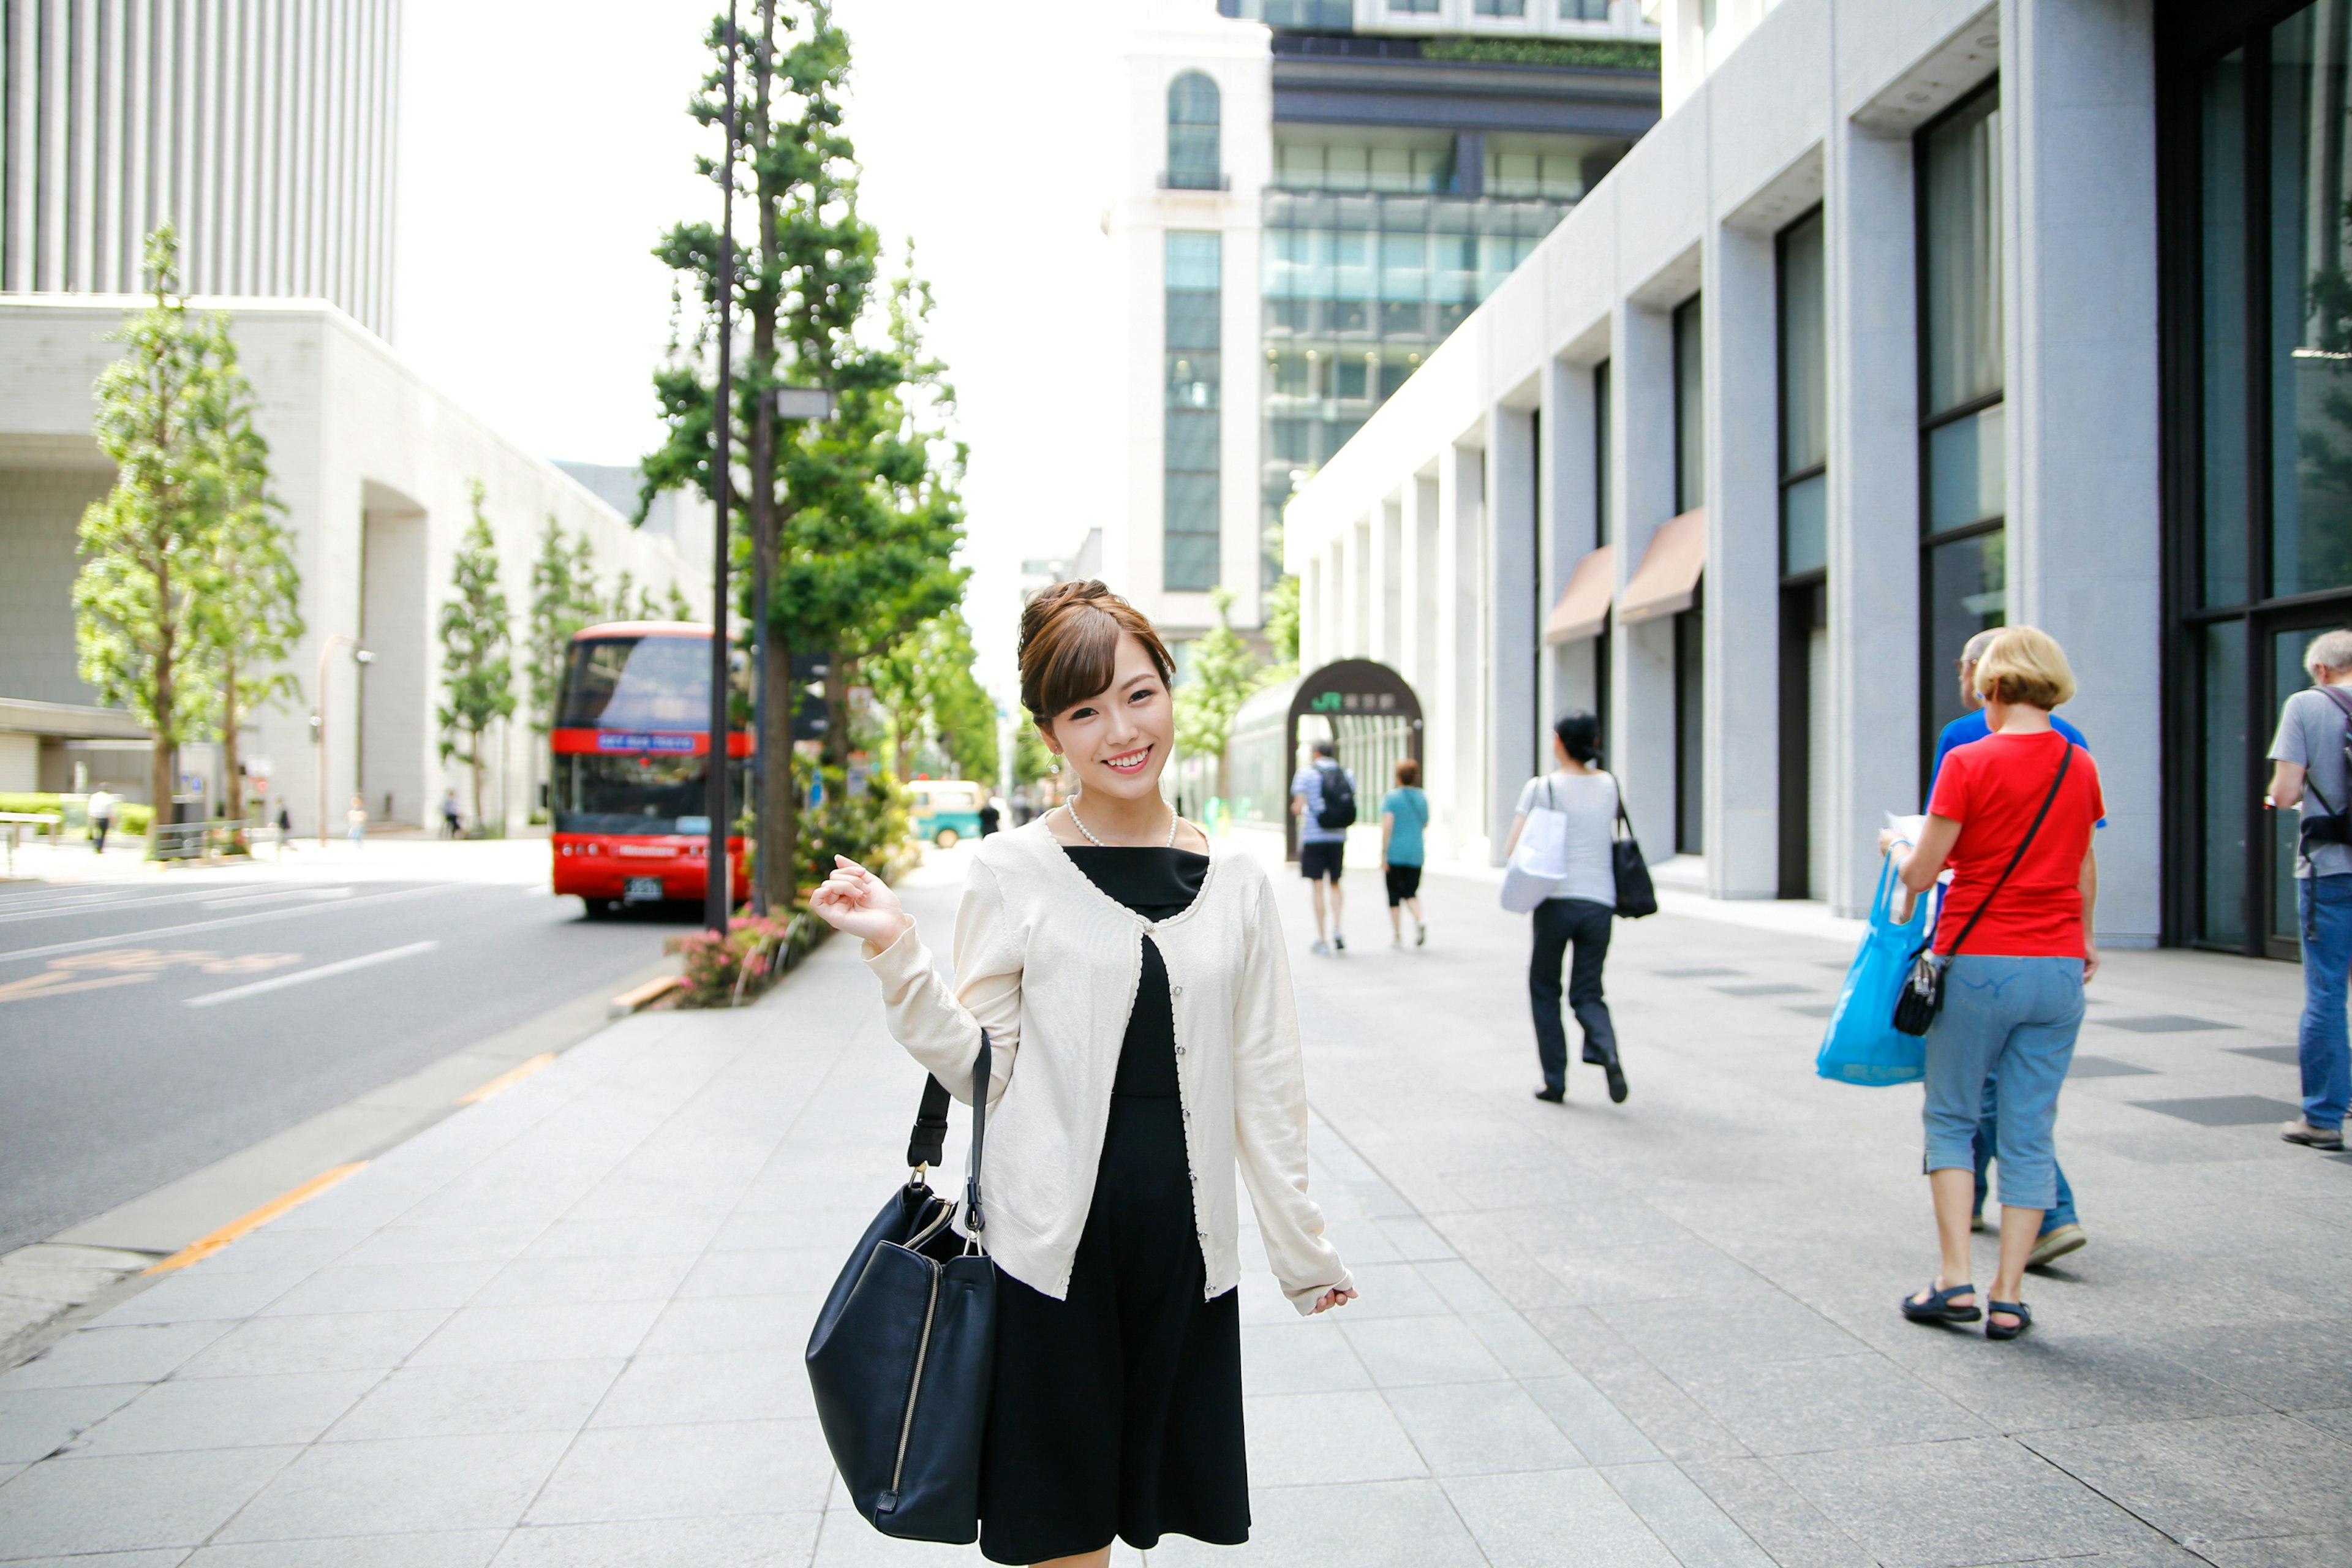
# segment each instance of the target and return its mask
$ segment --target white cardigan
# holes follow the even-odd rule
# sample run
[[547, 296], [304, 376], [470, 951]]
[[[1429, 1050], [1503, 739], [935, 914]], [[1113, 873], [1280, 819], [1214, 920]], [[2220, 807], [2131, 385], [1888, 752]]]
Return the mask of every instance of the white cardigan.
[[1141, 974], [1141, 939], [1150, 933], [1168, 969], [1185, 1137], [1206, 1276], [1204, 1297], [1213, 1298], [1238, 1285], [1237, 1207], [1229, 1174], [1237, 1158], [1277, 1281], [1303, 1314], [1323, 1290], [1353, 1286], [1307, 1192], [1306, 1096], [1294, 996], [1271, 885], [1251, 857], [1213, 842], [1208, 871], [1192, 904], [1167, 921], [1149, 921], [1097, 888], [1040, 821], [982, 839], [956, 920], [952, 992], [909, 922], [896, 941], [866, 960], [882, 984], [892, 1035], [961, 1100], [969, 1101], [981, 1027], [988, 1029], [992, 1053], [983, 1173], [987, 1248], [1008, 1274], [1048, 1296], [1064, 1300], [1092, 1201], [1121, 1046]]

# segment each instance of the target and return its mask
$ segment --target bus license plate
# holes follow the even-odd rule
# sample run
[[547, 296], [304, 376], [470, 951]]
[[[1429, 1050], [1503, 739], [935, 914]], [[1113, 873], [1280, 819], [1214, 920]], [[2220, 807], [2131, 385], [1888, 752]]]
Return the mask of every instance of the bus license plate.
[[665, 897], [663, 880], [658, 877], [630, 877], [625, 880], [624, 900], [627, 902], [659, 901]]

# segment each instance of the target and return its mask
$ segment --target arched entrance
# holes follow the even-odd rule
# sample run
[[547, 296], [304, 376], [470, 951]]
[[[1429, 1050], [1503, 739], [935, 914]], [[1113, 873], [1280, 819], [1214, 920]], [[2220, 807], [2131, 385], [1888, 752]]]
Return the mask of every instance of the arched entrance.
[[[1412, 688], [1397, 671], [1377, 661], [1351, 658], [1333, 662], [1301, 678], [1291, 699], [1286, 722], [1284, 756], [1295, 769], [1301, 755], [1301, 742], [1328, 737], [1337, 742], [1339, 763], [1353, 774], [1359, 796], [1359, 820], [1378, 824], [1378, 803], [1392, 784], [1394, 763], [1405, 758], [1423, 764], [1423, 711]], [[1297, 819], [1287, 811], [1283, 812], [1286, 861], [1297, 858]]]

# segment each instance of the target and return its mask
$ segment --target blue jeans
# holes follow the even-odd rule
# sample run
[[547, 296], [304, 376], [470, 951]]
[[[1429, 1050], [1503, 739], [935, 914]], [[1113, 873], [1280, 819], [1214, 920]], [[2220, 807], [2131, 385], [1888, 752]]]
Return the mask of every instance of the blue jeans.
[[1925, 1170], [1975, 1169], [1975, 1144], [1989, 1084], [1994, 1095], [2000, 1202], [2007, 1206], [2048, 1211], [2057, 1200], [2053, 1132], [2058, 1100], [2083, 1016], [2082, 961], [2078, 958], [1962, 955], [1949, 962], [1943, 1009], [1925, 1040]]
[[2347, 973], [2352, 973], [2352, 875], [2340, 874], [2297, 879], [2305, 1001], [2300, 1021], [2298, 1045], [2305, 1123], [2324, 1130], [2342, 1127], [2352, 1095], [2352, 1040], [2347, 1040]]
[[[1988, 1076], [1980, 1107], [1980, 1116], [1974, 1140], [1975, 1162], [1975, 1212], [1980, 1215], [1989, 1193], [1989, 1169], [1994, 1158], [1998, 1134], [1997, 1076]], [[2053, 1153], [2053, 1167], [2055, 1179], [2055, 1202], [2045, 1211], [2040, 1232], [2043, 1236], [2062, 1226], [2079, 1223], [2073, 1191]]]

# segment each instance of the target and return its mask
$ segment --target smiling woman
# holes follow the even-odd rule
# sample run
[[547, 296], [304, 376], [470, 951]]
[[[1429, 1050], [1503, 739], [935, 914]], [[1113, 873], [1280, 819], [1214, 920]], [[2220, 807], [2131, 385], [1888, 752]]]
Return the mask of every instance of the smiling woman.
[[1064, 809], [981, 841], [957, 920], [953, 985], [943, 980], [890, 889], [845, 859], [811, 900], [814, 913], [865, 941], [896, 1038], [952, 1093], [968, 1100], [982, 1038], [989, 1042], [985, 1248], [999, 1272], [993, 1384], [980, 1484], [982, 1552], [1000, 1563], [1103, 1565], [1114, 1536], [1147, 1551], [1167, 1533], [1237, 1545], [1249, 1532], [1240, 1367], [1237, 1163], [1284, 1294], [1305, 1314], [1350, 1300], [1355, 1289], [1307, 1191], [1303, 1068], [1283, 936], [1264, 868], [1179, 818], [1159, 792], [1174, 731], [1168, 651], [1149, 620], [1097, 582], [1056, 584], [1024, 608], [1021, 642], [1022, 697], [1041, 736], [1076, 775], [1080, 792]]

